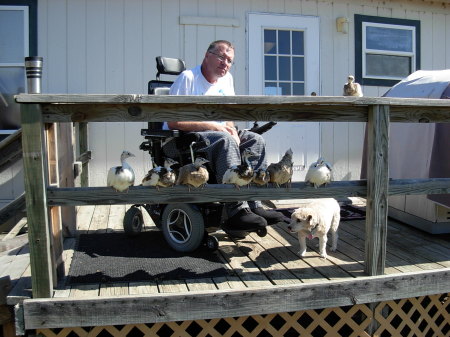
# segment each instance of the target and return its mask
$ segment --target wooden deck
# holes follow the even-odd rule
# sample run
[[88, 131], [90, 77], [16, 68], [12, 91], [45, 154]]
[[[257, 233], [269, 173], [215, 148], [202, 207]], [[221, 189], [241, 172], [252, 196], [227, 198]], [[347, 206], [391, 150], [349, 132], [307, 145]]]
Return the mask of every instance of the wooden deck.
[[[120, 298], [124, 295], [141, 296], [163, 295], [169, 293], [179, 295], [197, 294], [199, 292], [219, 293], [224, 290], [244, 291], [251, 294], [253, 289], [257, 293], [261, 288], [286, 289], [292, 287], [309, 285], [316, 288], [322, 285], [351, 284], [356, 280], [373, 281], [380, 277], [367, 277], [364, 271], [364, 256], [365, 220], [360, 220], [341, 221], [339, 229], [338, 251], [330, 252], [327, 260], [320, 258], [315, 240], [309, 242], [307, 256], [301, 260], [297, 254], [299, 245], [295, 234], [289, 233], [285, 226], [277, 225], [269, 228], [268, 235], [262, 238], [253, 233], [243, 240], [232, 240], [224, 233], [220, 231], [215, 233], [220, 243], [218, 253], [229, 269], [233, 271], [232, 276], [217, 278], [133, 282], [129, 283], [89, 284], [70, 287], [61, 282], [55, 290], [53, 300], [59, 299], [65, 302], [86, 300]], [[432, 235], [395, 221], [389, 219], [386, 271], [386, 277], [393, 275], [417, 276], [430, 271], [443, 271], [447, 277], [450, 269], [450, 235]], [[28, 246], [25, 244], [19, 248], [2, 252], [0, 258], [0, 276], [9, 275], [15, 287], [8, 296], [8, 304], [13, 305], [31, 296]], [[122, 231], [122, 221], [127, 205], [122, 205], [79, 206], [78, 217], [78, 233], [86, 233], [94, 235], [98, 233]], [[64, 253], [66, 274], [67, 276], [75, 243], [74, 237], [64, 241]], [[158, 230], [145, 212], [146, 230]], [[447, 288], [449, 281], [442, 278]], [[328, 303], [337, 303], [328, 298]], [[26, 324], [33, 324], [29, 318]], [[300, 307], [309, 307], [306, 303]], [[363, 301], [355, 298], [354, 302]], [[399, 294], [404, 293], [400, 288]]]

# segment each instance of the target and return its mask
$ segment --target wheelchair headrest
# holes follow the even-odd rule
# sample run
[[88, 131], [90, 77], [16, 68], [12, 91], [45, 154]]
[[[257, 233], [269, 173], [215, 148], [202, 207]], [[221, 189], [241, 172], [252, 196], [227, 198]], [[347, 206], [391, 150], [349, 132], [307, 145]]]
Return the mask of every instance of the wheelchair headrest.
[[178, 75], [179, 74], [186, 69], [184, 60], [179, 59], [175, 58], [171, 58], [159, 56], [156, 59], [158, 74]]

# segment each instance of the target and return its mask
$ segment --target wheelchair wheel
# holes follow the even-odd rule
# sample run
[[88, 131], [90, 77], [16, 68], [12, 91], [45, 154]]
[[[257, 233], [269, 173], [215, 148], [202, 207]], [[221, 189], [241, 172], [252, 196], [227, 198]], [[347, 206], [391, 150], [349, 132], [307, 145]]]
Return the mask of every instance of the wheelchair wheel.
[[139, 234], [142, 230], [144, 223], [143, 216], [141, 210], [136, 206], [132, 206], [126, 212], [123, 220], [123, 224], [124, 230], [127, 235], [134, 236]]
[[179, 252], [191, 252], [199, 247], [203, 240], [205, 230], [203, 216], [199, 211], [190, 205], [186, 204], [168, 204], [162, 214], [162, 228], [163, 234], [168, 244], [175, 250]]

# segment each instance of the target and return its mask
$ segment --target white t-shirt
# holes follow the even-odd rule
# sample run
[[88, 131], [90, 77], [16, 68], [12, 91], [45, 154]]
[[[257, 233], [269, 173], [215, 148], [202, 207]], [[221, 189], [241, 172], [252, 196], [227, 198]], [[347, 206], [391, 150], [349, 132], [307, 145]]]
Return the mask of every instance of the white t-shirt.
[[[235, 95], [232, 75], [228, 72], [225, 76], [219, 78], [217, 82], [213, 84], [207, 81], [201, 71], [201, 66], [199, 65], [192, 69], [183, 71], [172, 85], [169, 92], [170, 95], [197, 95], [226, 96], [230, 96]], [[168, 130], [167, 122], [164, 122], [163, 127], [164, 130]], [[226, 122], [221, 122], [219, 123], [223, 124]]]

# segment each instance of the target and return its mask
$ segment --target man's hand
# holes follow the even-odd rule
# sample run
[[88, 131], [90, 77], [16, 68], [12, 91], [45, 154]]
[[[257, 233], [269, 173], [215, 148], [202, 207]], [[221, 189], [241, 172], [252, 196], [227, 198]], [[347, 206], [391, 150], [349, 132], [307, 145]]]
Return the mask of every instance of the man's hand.
[[224, 127], [227, 132], [230, 133], [237, 143], [239, 146], [240, 142], [240, 139], [238, 135], [238, 133], [235, 127], [227, 126]]
[[232, 122], [229, 122], [225, 125], [213, 122], [189, 122], [183, 121], [181, 122], [168, 122], [169, 129], [176, 129], [189, 132], [208, 131], [215, 131], [226, 132], [230, 134], [239, 146], [240, 141], [237, 130]]

